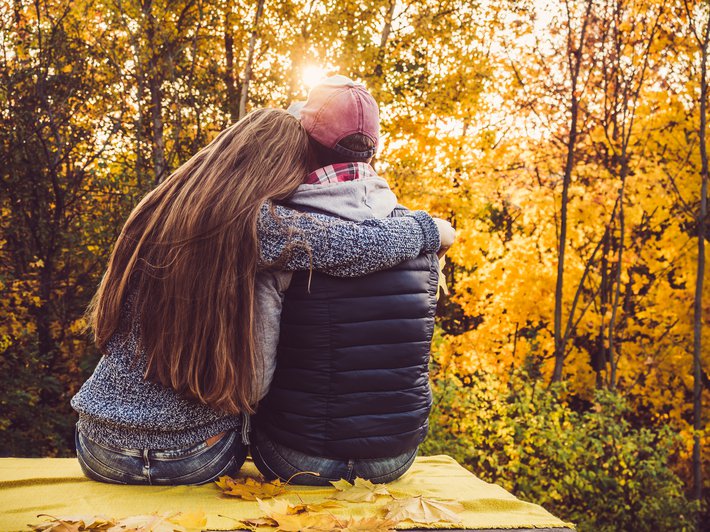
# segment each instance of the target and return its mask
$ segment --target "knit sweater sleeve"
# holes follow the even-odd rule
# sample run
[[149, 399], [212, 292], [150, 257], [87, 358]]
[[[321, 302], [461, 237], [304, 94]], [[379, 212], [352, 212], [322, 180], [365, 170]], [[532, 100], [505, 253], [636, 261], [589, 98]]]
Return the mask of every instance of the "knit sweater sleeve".
[[261, 257], [260, 268], [276, 268], [289, 271], [314, 270], [340, 277], [354, 277], [389, 268], [406, 260], [412, 259], [423, 253], [436, 252], [440, 246], [440, 239], [437, 227], [432, 218], [424, 211], [414, 211], [400, 217], [381, 219], [369, 219], [359, 223], [344, 220], [320, 214], [300, 212], [267, 202], [262, 206], [257, 226]]

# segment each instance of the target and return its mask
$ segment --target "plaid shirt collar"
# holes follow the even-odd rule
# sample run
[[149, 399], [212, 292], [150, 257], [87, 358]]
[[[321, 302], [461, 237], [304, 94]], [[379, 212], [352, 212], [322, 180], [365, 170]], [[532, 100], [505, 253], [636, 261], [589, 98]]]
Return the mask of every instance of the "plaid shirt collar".
[[320, 168], [310, 173], [304, 182], [306, 184], [325, 184], [341, 182], [352, 181], [369, 177], [376, 177], [377, 175], [373, 169], [368, 163], [360, 162], [349, 162], [347, 163], [338, 163]]

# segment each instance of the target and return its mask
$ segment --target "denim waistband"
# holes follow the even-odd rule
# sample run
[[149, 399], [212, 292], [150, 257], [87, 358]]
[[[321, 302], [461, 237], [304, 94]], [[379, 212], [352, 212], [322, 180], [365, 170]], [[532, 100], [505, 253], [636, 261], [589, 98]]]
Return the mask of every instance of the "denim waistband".
[[196, 427], [179, 428], [174, 431], [159, 431], [135, 428], [109, 422], [81, 414], [76, 428], [93, 442], [119, 449], [137, 450], [142, 453], [142, 449], [183, 449], [204, 442], [210, 437], [225, 431], [241, 428], [241, 416], [229, 416], [221, 418], [210, 424]]
[[200, 484], [211, 481], [224, 474], [234, 474], [242, 465], [247, 453], [247, 447], [241, 443], [241, 436], [238, 430], [231, 430], [222, 438], [211, 445], [204, 441], [183, 449], [154, 450], [117, 447], [92, 441], [77, 430], [76, 435], [77, 455], [83, 471], [90, 478], [103, 482], [126, 484], [151, 484], [164, 485], [187, 484]]
[[[198, 454], [209, 446], [208, 441], [202, 441], [188, 447], [182, 448], [156, 449], [125, 448], [100, 442], [97, 442], [82, 434], [82, 436], [93, 444], [102, 448], [109, 452], [137, 458], [147, 458], [165, 461], [176, 460], [180, 460], [191, 457]], [[224, 438], [228, 440], [233, 440], [239, 436], [237, 432], [232, 431], [225, 434]], [[219, 443], [223, 440], [218, 440], [215, 444]]]

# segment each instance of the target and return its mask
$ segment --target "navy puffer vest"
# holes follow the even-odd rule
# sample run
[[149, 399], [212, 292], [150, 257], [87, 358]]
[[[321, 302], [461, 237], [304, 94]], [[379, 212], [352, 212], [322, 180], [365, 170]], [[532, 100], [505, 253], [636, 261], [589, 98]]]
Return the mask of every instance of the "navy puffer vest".
[[431, 399], [428, 370], [429, 355], [434, 323], [438, 271], [435, 256], [429, 255], [405, 262], [391, 269], [352, 279], [337, 278], [314, 272], [309, 284], [309, 272], [301, 272], [294, 275], [284, 301], [276, 372], [269, 393], [260, 404], [256, 421], [258, 428], [277, 443], [310, 455], [333, 458], [381, 458], [395, 456], [416, 448], [426, 436]]

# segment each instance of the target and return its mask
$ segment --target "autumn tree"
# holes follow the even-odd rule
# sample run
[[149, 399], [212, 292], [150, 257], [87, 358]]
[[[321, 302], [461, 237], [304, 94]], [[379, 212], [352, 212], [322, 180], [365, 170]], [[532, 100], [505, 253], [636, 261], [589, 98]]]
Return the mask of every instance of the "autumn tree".
[[[110, 144], [122, 124], [122, 113], [109, 98], [95, 98], [100, 90], [111, 91], [112, 80], [105, 75], [95, 50], [102, 36], [87, 38], [83, 25], [85, 16], [95, 8], [92, 4], [58, 6], [39, 0], [30, 4], [16, 3], [0, 13], [2, 28], [2, 54], [0, 58], [0, 98], [3, 102], [0, 132], [2, 151], [0, 201], [2, 205], [1, 234], [3, 320], [0, 331], [3, 349], [2, 374], [3, 430], [12, 431], [5, 452], [24, 453], [33, 448], [42, 453], [55, 453], [66, 448], [72, 437], [73, 421], [63, 414], [76, 380], [84, 375], [77, 352], [87, 352], [82, 316], [97, 277], [101, 273], [108, 243], [101, 226], [112, 222], [110, 209], [122, 199], [108, 197], [112, 188], [95, 170], [107, 158]], [[94, 210], [98, 203], [109, 213]]]
[[693, 446], [692, 454], [693, 482], [693, 495], [695, 499], [702, 500], [703, 492], [703, 468], [701, 440], [701, 433], [704, 427], [702, 415], [702, 392], [707, 386], [708, 379], [703, 369], [702, 344], [702, 328], [704, 320], [704, 277], [706, 265], [705, 258], [705, 241], [707, 237], [707, 201], [709, 168], [707, 146], [708, 64], [708, 57], [710, 42], [710, 9], [706, 3], [684, 0], [685, 16], [681, 19], [687, 26], [696, 53], [693, 54], [700, 64], [699, 72], [695, 71], [700, 88], [697, 109], [697, 126], [698, 148], [700, 159], [700, 191], [699, 204], [695, 218], [696, 224], [697, 252], [693, 314]]

